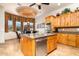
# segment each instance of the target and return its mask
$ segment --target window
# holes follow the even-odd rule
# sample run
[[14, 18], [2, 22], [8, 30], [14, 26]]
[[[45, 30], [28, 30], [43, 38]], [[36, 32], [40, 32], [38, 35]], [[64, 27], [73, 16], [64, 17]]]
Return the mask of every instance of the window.
[[33, 24], [34, 23], [30, 22], [30, 30], [34, 31], [33, 30]]
[[33, 28], [33, 23], [31, 22], [23, 22], [24, 30], [26, 27], [27, 30], [31, 30], [32, 32]]
[[13, 21], [12, 20], [8, 20], [8, 28], [9, 30], [7, 31], [13, 31]]
[[21, 22], [20, 21], [16, 21], [16, 27], [17, 31], [21, 31]]

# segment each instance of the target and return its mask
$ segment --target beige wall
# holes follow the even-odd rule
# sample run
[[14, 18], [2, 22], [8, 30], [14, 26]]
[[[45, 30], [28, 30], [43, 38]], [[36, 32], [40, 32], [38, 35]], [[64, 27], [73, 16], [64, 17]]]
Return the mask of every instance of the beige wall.
[[1, 5], [0, 8], [0, 43], [4, 43], [5, 42], [4, 35], [4, 9]]
[[17, 37], [16, 32], [6, 32], [4, 35], [4, 39], [7, 40], [16, 39]]

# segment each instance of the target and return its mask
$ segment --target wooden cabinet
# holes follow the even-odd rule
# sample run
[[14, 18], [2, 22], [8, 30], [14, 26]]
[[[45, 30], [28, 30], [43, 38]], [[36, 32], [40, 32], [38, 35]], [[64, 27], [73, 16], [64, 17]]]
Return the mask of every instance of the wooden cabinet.
[[52, 25], [52, 27], [66, 27], [75, 26], [79, 26], [79, 11], [77, 12], [72, 12], [74, 13], [70, 12], [66, 14], [63, 14], [59, 16], [54, 17], [52, 20], [52, 21], [49, 20], [52, 18], [49, 18], [48, 22], [51, 22]]
[[61, 17], [59, 17], [57, 18], [56, 27], [60, 27], [61, 26], [60, 23]]
[[76, 41], [76, 34], [68, 34], [68, 41], [74, 41], [72, 42]]
[[45, 23], [51, 23], [52, 21], [55, 17], [51, 15], [46, 17], [45, 18]]
[[27, 37], [22, 37], [20, 40], [21, 51], [22, 51], [25, 56], [34, 56], [35, 54], [35, 40], [33, 40]]
[[48, 36], [47, 41], [47, 53], [49, 53], [55, 49], [57, 48], [57, 42], [56, 35], [52, 36]]
[[53, 25], [53, 27], [57, 27], [57, 18], [55, 18], [52, 23]]
[[79, 12], [76, 12], [76, 26], [79, 26]]
[[65, 20], [65, 17], [61, 15], [60, 17], [60, 21], [61, 23], [59, 24], [62, 24], [58, 27], [63, 27], [65, 23], [64, 24]]
[[58, 43], [67, 44], [67, 36], [69, 35], [65, 34], [59, 34], [57, 35]]
[[58, 43], [64, 44], [76, 47], [79, 47], [79, 35], [77, 34], [66, 34], [61, 33], [57, 34], [57, 37]]
[[[47, 54], [54, 50], [57, 48], [57, 38], [56, 38], [57, 37], [56, 34], [55, 35], [51, 35], [46, 37], [46, 40], [41, 43], [42, 40], [40, 41], [38, 40], [37, 41], [35, 40], [36, 38], [31, 38], [26, 36], [21, 36], [21, 39], [20, 39], [20, 48], [21, 48], [21, 50], [24, 55], [24, 56], [34, 56], [40, 54], [41, 55], [40, 53], [42, 52], [45, 52]], [[43, 46], [41, 45], [42, 43], [45, 43], [45, 45]], [[45, 47], [45, 50], [44, 50]], [[46, 42], [46, 41], [48, 41]], [[38, 41], [39, 41], [39, 42]], [[38, 42], [38, 43], [37, 43]], [[39, 43], [40, 43], [40, 44]], [[43, 49], [42, 48], [43, 48]], [[41, 49], [42, 49], [42, 50]], [[39, 53], [40, 52], [40, 53]]]
[[68, 34], [68, 45], [75, 46], [76, 46], [76, 34]]
[[76, 46], [79, 47], [79, 34], [77, 34]]
[[77, 17], [76, 13], [72, 13], [71, 16], [71, 26], [76, 26], [76, 15]]

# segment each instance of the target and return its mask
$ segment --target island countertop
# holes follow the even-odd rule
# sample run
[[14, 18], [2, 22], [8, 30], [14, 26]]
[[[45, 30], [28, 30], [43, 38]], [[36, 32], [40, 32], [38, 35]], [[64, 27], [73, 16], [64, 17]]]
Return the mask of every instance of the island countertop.
[[56, 35], [56, 33], [45, 33], [41, 34], [35, 33], [37, 34], [21, 34], [21, 37], [24, 36], [34, 39], [37, 39], [49, 36]]

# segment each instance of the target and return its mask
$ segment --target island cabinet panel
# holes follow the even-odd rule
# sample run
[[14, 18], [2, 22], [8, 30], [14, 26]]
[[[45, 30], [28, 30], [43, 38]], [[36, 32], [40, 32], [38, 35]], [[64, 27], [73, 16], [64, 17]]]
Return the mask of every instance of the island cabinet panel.
[[20, 40], [21, 51], [22, 51], [25, 56], [34, 56], [35, 54], [35, 40], [33, 40], [27, 37], [22, 37]]
[[77, 35], [76, 46], [79, 47], [79, 34]]
[[56, 36], [48, 36], [47, 39], [47, 53], [49, 53], [55, 49], [57, 48], [57, 38], [56, 37], [58, 36], [54, 35]]

